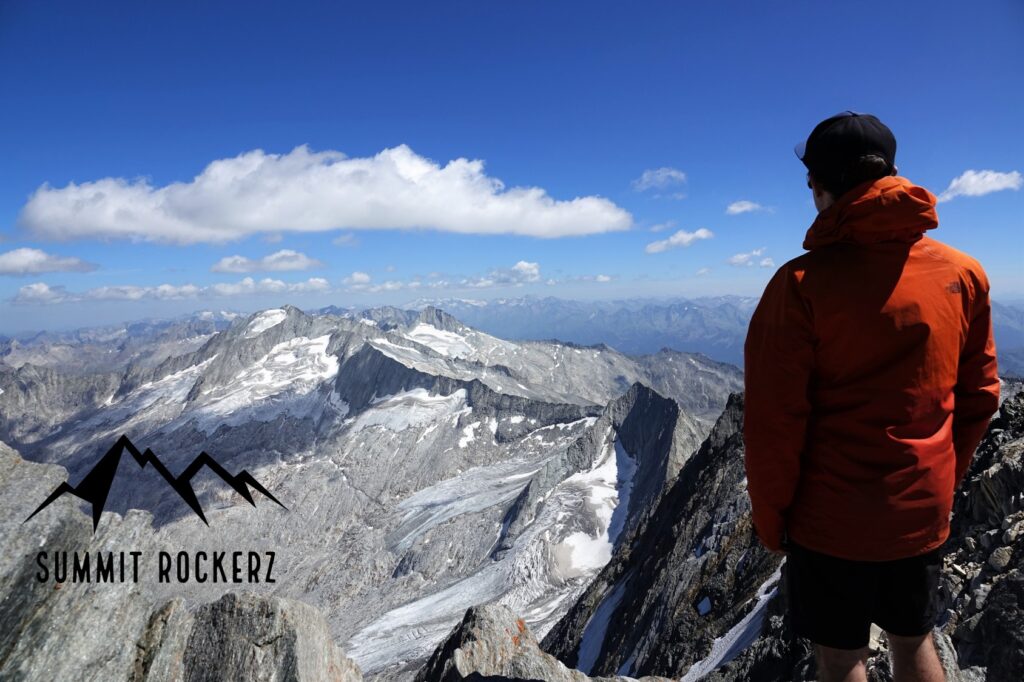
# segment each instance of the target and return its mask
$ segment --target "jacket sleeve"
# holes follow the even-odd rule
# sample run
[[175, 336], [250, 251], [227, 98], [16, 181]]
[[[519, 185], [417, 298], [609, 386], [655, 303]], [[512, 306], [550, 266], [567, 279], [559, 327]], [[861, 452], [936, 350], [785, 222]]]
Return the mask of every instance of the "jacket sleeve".
[[998, 409], [1000, 388], [997, 370], [996, 350], [993, 336], [989, 295], [989, 285], [984, 273], [980, 273], [974, 287], [974, 295], [971, 303], [969, 326], [959, 360], [957, 379], [954, 391], [953, 436], [956, 459], [956, 485], [958, 486], [966, 474], [975, 451], [984, 435], [992, 414]]
[[745, 399], [744, 418], [745, 465], [755, 529], [762, 543], [771, 550], [780, 551], [785, 528], [785, 513], [793, 500], [800, 477], [800, 462], [811, 408], [808, 396], [814, 357], [815, 337], [809, 304], [801, 297], [798, 287], [802, 272], [787, 264], [778, 270], [767, 286], [750, 322], [744, 348]]

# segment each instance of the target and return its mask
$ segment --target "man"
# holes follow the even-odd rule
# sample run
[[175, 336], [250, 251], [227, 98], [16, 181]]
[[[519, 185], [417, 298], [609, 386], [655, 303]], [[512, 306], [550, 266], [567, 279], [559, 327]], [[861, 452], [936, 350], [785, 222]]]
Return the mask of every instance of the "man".
[[814, 641], [820, 680], [864, 680], [871, 622], [888, 632], [896, 680], [944, 680], [930, 634], [935, 622], [940, 547], [948, 536], [953, 495], [998, 403], [999, 390], [986, 275], [976, 260], [924, 234], [938, 225], [934, 194], [895, 174], [896, 141], [890, 130], [872, 115], [845, 112], [821, 122], [796, 152], [808, 170], [808, 184], [819, 212], [802, 245], [809, 251], [782, 266], [770, 281], [750, 323], [745, 346], [745, 461], [756, 532], [769, 551], [786, 552], [791, 619], [797, 633]]

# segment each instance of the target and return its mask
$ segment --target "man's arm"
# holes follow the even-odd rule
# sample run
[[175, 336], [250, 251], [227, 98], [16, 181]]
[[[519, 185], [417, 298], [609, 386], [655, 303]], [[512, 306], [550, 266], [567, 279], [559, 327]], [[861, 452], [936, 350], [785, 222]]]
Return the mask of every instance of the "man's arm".
[[745, 343], [745, 407], [744, 422], [745, 464], [755, 529], [763, 544], [770, 550], [780, 551], [785, 528], [785, 512], [792, 502], [800, 476], [800, 461], [811, 407], [807, 396], [813, 363], [815, 340], [810, 312], [797, 289], [802, 272], [787, 264], [778, 270], [767, 286], [751, 320]]
[[968, 469], [973, 455], [985, 432], [992, 414], [998, 409], [1000, 392], [997, 368], [996, 352], [992, 329], [989, 284], [983, 272], [979, 273], [974, 285], [974, 296], [971, 305], [969, 327], [959, 361], [957, 381], [954, 391], [953, 439], [956, 456], [956, 486], [960, 484]]

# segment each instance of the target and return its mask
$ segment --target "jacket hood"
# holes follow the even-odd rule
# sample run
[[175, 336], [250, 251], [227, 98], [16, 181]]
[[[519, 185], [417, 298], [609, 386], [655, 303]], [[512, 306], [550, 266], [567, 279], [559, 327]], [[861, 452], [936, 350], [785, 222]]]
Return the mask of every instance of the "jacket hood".
[[806, 233], [802, 247], [809, 250], [836, 242], [867, 244], [889, 241], [910, 243], [919, 240], [924, 231], [937, 227], [936, 198], [931, 192], [900, 176], [887, 176], [860, 185], [847, 192], [834, 204], [820, 213]]

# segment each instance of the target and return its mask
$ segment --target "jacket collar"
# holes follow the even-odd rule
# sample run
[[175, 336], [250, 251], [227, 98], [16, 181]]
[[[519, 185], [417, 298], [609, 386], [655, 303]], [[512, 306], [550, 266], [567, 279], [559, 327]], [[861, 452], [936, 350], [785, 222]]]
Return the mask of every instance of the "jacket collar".
[[809, 250], [837, 242], [868, 244], [889, 241], [911, 243], [920, 239], [924, 231], [937, 227], [936, 198], [931, 192], [900, 176], [886, 176], [855, 187], [844, 194], [837, 202], [819, 214], [807, 232], [802, 247]]

